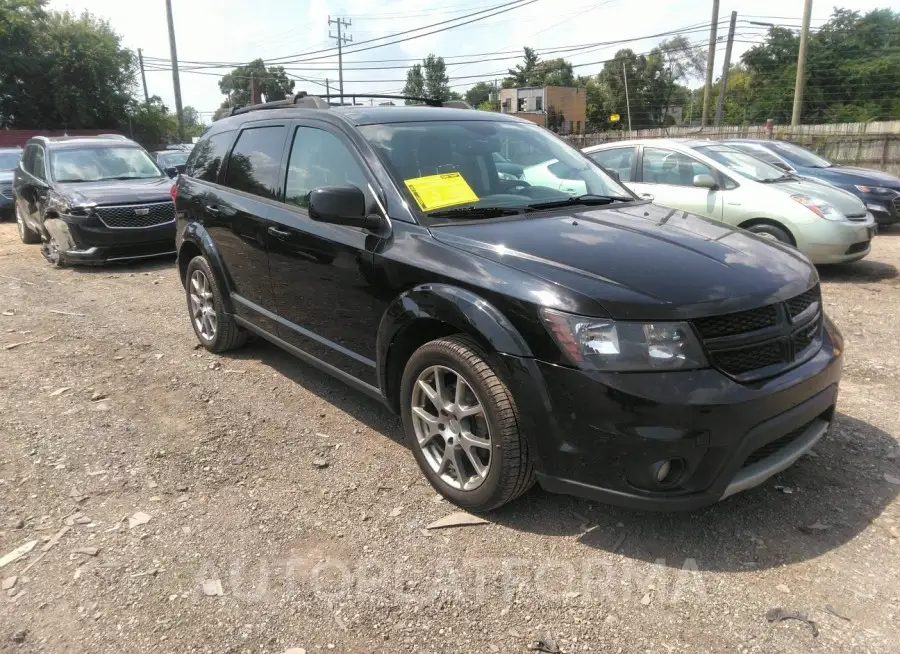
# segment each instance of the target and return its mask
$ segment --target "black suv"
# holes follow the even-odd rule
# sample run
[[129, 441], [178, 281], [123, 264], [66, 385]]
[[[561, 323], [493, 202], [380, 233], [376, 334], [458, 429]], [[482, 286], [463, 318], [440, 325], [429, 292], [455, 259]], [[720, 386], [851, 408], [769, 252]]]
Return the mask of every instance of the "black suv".
[[22, 152], [21, 148], [0, 148], [0, 219], [5, 219], [14, 215], [13, 206], [13, 181], [14, 171], [18, 165]]
[[[822, 437], [833, 419], [841, 369], [841, 335], [823, 313], [816, 270], [801, 253], [738, 229], [642, 201], [581, 153], [532, 123], [497, 113], [426, 106], [320, 108], [317, 97], [244, 108], [213, 124], [197, 144], [176, 186], [178, 263], [193, 327], [202, 346], [215, 353], [230, 350], [255, 333], [399, 411], [413, 452], [426, 477], [441, 494], [462, 507], [486, 511], [524, 493], [536, 479], [547, 489], [645, 509], [686, 509], [705, 505], [757, 484], [789, 466]], [[522, 171], [498, 173], [495, 154]]]
[[151, 257], [175, 253], [174, 240], [175, 228], [172, 192], [173, 183], [154, 162], [148, 153], [136, 143], [119, 135], [104, 135], [97, 137], [35, 137], [29, 140], [14, 178], [15, 211], [20, 237], [25, 244], [42, 243], [42, 252], [51, 264], [95, 263]]

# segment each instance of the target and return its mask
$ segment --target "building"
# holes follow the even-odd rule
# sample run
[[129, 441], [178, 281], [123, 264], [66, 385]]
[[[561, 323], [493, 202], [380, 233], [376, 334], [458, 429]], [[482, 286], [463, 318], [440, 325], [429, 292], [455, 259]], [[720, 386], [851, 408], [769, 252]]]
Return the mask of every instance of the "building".
[[522, 87], [501, 89], [499, 93], [500, 111], [520, 117], [562, 134], [584, 133], [586, 121], [586, 94], [583, 88], [552, 86], [544, 87]]

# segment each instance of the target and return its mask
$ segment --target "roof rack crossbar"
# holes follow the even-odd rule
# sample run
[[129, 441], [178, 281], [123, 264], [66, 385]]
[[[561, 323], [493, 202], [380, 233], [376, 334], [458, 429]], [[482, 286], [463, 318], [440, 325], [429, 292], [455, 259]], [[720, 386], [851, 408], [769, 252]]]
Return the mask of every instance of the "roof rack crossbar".
[[389, 100], [402, 100], [406, 102], [413, 102], [429, 106], [438, 107], [443, 106], [443, 101], [438, 99], [421, 97], [400, 95], [380, 94], [352, 93], [354, 94], [345, 94], [344, 98], [348, 96], [355, 105], [356, 98], [386, 99]]
[[[296, 107], [322, 109], [331, 108], [331, 99], [340, 98], [340, 95], [328, 95], [326, 100], [319, 96], [311, 96], [302, 91], [287, 99], [267, 102], [259, 104], [232, 107], [229, 115], [233, 116], [254, 111]], [[410, 103], [422, 104], [433, 107], [452, 106], [470, 108], [468, 104], [461, 101], [450, 100], [444, 101], [438, 99], [400, 95], [374, 94], [358, 93], [354, 94], [345, 94], [343, 98], [349, 98], [353, 105], [356, 105], [356, 98], [362, 98], [396, 100], [400, 100]]]

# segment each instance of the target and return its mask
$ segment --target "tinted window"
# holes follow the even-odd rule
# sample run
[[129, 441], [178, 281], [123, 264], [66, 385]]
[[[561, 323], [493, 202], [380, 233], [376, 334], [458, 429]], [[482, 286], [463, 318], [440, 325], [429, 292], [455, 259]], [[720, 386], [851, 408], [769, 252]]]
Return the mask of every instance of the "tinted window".
[[275, 199], [283, 150], [288, 128], [282, 126], [246, 128], [241, 132], [229, 158], [224, 182], [226, 186], [259, 196]]
[[728, 145], [759, 159], [782, 170], [790, 170], [790, 167], [774, 154], [765, 148], [759, 146], [742, 144], [734, 144], [728, 143]]
[[285, 198], [287, 202], [302, 207], [308, 207], [309, 198], [312, 190], [319, 187], [341, 185], [355, 185], [366, 193], [367, 181], [364, 172], [344, 143], [332, 133], [317, 128], [299, 127], [295, 133], [288, 166]]
[[186, 169], [189, 176], [215, 183], [223, 159], [234, 137], [234, 131], [227, 131], [212, 136], [200, 142], [193, 149]]
[[643, 183], [650, 183], [683, 186], [693, 186], [693, 180], [695, 175], [705, 174], [713, 176], [712, 168], [680, 152], [655, 148], [645, 147], [643, 151]]
[[41, 179], [46, 179], [45, 157], [43, 148], [36, 147], [32, 164], [33, 175]]
[[777, 142], [772, 144], [776, 151], [791, 163], [796, 166], [804, 166], [818, 168], [826, 168], [833, 165], [828, 161], [803, 148], [790, 143]]
[[723, 165], [729, 169], [755, 181], [770, 181], [780, 179], [784, 176], [784, 172], [780, 169], [770, 165], [761, 159], [727, 146], [705, 146], [694, 149]]
[[599, 151], [587, 154], [592, 160], [608, 169], [616, 171], [623, 182], [627, 182], [631, 181], [631, 173], [632, 163], [634, 156], [634, 147], [627, 147]]
[[29, 173], [33, 173], [33, 167], [35, 151], [37, 150], [37, 145], [28, 145], [25, 150], [22, 161], [22, 165], [24, 170]]

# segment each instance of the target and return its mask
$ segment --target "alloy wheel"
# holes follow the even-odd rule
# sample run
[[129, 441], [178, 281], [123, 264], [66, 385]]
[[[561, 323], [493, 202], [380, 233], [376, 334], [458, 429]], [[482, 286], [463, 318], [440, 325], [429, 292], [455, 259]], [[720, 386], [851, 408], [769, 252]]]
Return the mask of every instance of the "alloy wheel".
[[207, 277], [202, 270], [195, 270], [191, 273], [189, 294], [191, 312], [195, 327], [199, 335], [206, 341], [211, 341], [215, 339], [217, 327], [217, 319], [211, 286]]
[[492, 460], [492, 443], [490, 430], [483, 405], [473, 389], [465, 380], [462, 375], [448, 367], [436, 365], [427, 368], [419, 374], [411, 395], [411, 414], [417, 442], [428, 464], [444, 483], [457, 490], [470, 491], [480, 487], [489, 473]]

